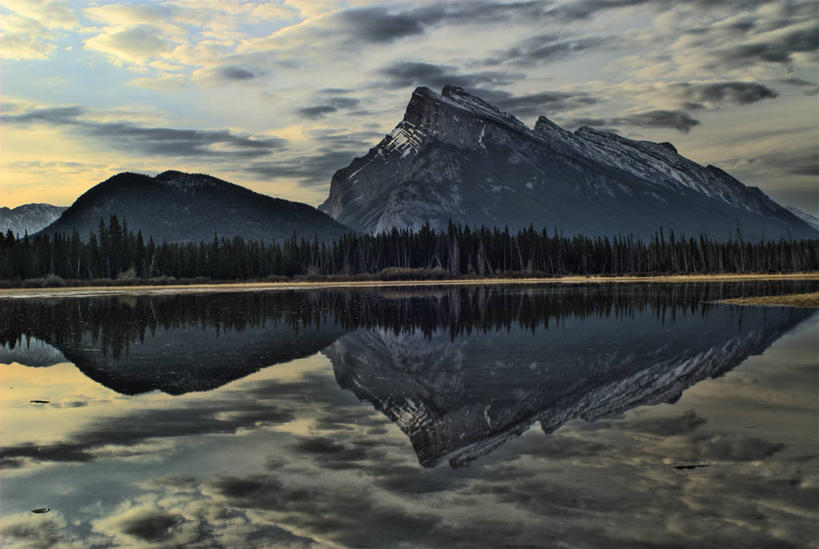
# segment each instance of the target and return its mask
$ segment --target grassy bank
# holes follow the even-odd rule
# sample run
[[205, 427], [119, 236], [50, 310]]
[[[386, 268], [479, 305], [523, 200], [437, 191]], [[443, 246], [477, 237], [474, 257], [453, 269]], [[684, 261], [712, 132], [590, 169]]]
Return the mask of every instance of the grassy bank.
[[760, 281], [799, 281], [812, 280], [819, 281], [819, 272], [805, 273], [770, 274], [665, 275], [649, 276], [569, 276], [545, 278], [540, 277], [526, 278], [476, 278], [421, 280], [392, 280], [358, 279], [336, 280], [332, 279], [310, 280], [301, 279], [277, 281], [229, 282], [222, 283], [193, 281], [186, 283], [173, 282], [164, 280], [160, 284], [148, 283], [120, 284], [102, 285], [90, 284], [82, 286], [10, 288], [0, 290], [0, 298], [82, 297], [100, 295], [121, 295], [187, 293], [203, 293], [305, 289], [404, 286], [527, 284], [601, 284], [624, 283], [694, 283]]
[[720, 300], [719, 303], [738, 305], [769, 306], [804, 307], [819, 308], [819, 292], [805, 293], [770, 296], [744, 297]]

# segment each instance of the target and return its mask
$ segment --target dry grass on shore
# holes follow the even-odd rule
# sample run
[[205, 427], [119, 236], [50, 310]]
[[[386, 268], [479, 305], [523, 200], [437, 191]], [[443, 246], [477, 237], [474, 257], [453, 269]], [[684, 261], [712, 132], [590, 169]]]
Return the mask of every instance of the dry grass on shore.
[[699, 283], [718, 282], [819, 280], [819, 271], [810, 273], [764, 274], [671, 275], [647, 276], [570, 276], [547, 278], [495, 278], [426, 280], [308, 281], [182, 284], [68, 287], [36, 288], [17, 288], [0, 290], [0, 298], [39, 298], [84, 297], [112, 295], [153, 295], [187, 293], [210, 293], [335, 288], [439, 286], [461, 285], [578, 284], [645, 283]]
[[720, 300], [720, 303], [736, 305], [775, 306], [800, 307], [819, 308], [819, 292], [805, 293], [771, 296], [744, 297]]

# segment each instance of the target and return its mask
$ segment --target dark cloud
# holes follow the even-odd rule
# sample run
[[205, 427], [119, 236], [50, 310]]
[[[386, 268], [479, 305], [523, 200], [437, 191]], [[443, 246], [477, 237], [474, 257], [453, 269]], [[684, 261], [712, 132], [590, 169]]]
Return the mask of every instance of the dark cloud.
[[700, 125], [700, 122], [683, 111], [675, 110], [652, 110], [607, 120], [609, 124], [615, 125], [624, 124], [638, 127], [649, 128], [672, 128], [677, 130], [682, 133], [688, 133], [694, 127]]
[[[0, 451], [0, 459], [29, 458], [40, 461], [81, 462], [94, 461], [101, 450], [110, 445], [122, 447], [121, 455], [139, 454], [141, 450], [135, 447], [153, 438], [171, 438], [183, 436], [223, 433], [234, 433], [239, 429], [259, 424], [282, 423], [292, 420], [293, 416], [290, 410], [279, 408], [263, 402], [237, 401], [226, 399], [217, 403], [186, 407], [180, 402], [178, 408], [135, 411], [128, 416], [101, 419], [80, 432], [65, 437], [62, 442], [38, 445], [30, 443], [4, 446]], [[217, 419], [221, 412], [230, 412], [229, 418]]]
[[574, 21], [587, 19], [602, 11], [651, 3], [653, 0], [579, 0], [572, 2], [564, 2], [558, 3], [546, 12], [550, 17], [566, 21]]
[[384, 133], [377, 131], [368, 131], [346, 132], [342, 130], [331, 129], [321, 128], [323, 129], [308, 130], [308, 135], [317, 142], [321, 143], [323, 147], [330, 147], [336, 149], [354, 150], [361, 152], [366, 151], [377, 143], [380, 139], [384, 137]]
[[7, 123], [14, 124], [45, 123], [56, 125], [71, 124], [75, 123], [77, 118], [87, 112], [84, 108], [77, 106], [71, 106], [67, 107], [36, 108], [20, 114], [9, 115], [3, 116], [2, 120]]
[[599, 99], [582, 92], [542, 92], [540, 93], [518, 96], [507, 94], [507, 97], [496, 97], [492, 99], [502, 110], [511, 112], [519, 116], [536, 116], [541, 114], [562, 112], [598, 104]]
[[789, 78], [779, 79], [778, 82], [784, 84], [795, 86], [815, 86], [816, 84], [800, 78], [793, 77]]
[[268, 155], [273, 151], [285, 147], [288, 141], [275, 137], [255, 138], [250, 136], [236, 134], [228, 130], [194, 130], [157, 127], [147, 127], [130, 122], [99, 122], [82, 118], [87, 112], [84, 108], [77, 106], [65, 107], [32, 109], [24, 113], [3, 117], [5, 123], [21, 125], [36, 124], [45, 124], [66, 127], [87, 137], [93, 138], [111, 148], [151, 155], [211, 158], [255, 158]]
[[806, 148], [801, 150], [782, 152], [772, 155], [768, 155], [755, 159], [753, 163], [768, 165], [778, 170], [789, 174], [819, 177], [819, 155], [815, 149], [811, 148]]
[[733, 67], [738, 67], [744, 64], [764, 62], [766, 63], [787, 64], [791, 62], [793, 53], [815, 52], [819, 46], [819, 38], [814, 27], [792, 31], [774, 39], [764, 42], [737, 45], [717, 50], [715, 54], [721, 64]]
[[296, 111], [301, 117], [311, 119], [317, 119], [329, 114], [343, 110], [348, 110], [356, 108], [360, 102], [358, 99], [347, 97], [334, 97], [324, 101], [322, 104], [300, 108]]
[[598, 128], [603, 126], [607, 124], [608, 120], [604, 118], [597, 118], [581, 117], [579, 118], [575, 118], [570, 120], [566, 123], [566, 127], [571, 128], [575, 128], [585, 126], [595, 127]]
[[167, 540], [172, 537], [172, 531], [173, 527], [181, 523], [184, 518], [180, 515], [157, 509], [146, 509], [136, 514], [124, 517], [118, 522], [117, 526], [121, 532], [145, 542], [155, 543]]
[[337, 108], [330, 105], [318, 105], [314, 106], [301, 108], [296, 111], [301, 117], [311, 119], [317, 119], [321, 118], [327, 114], [337, 112]]
[[537, 1], [504, 3], [500, 2], [465, 1], [444, 3], [404, 10], [381, 7], [358, 8], [346, 10], [335, 16], [340, 25], [352, 39], [370, 43], [388, 43], [404, 38], [424, 34], [429, 27], [445, 24], [465, 24], [488, 23], [497, 24], [505, 21], [518, 20], [529, 20], [545, 17], [547, 2]]
[[410, 36], [424, 34], [426, 25], [415, 15], [407, 12], [395, 12], [386, 8], [376, 7], [374, 8], [363, 8], [344, 11], [338, 16], [341, 21], [356, 37], [368, 42], [384, 43], [393, 41]]
[[36, 520], [28, 520], [20, 515], [4, 517], [4, 523], [0, 528], [0, 535], [4, 541], [10, 542], [14, 539], [24, 542], [22, 546], [35, 549], [46, 549], [54, 547], [61, 542], [65, 542], [65, 532], [66, 522], [60, 513], [54, 512], [47, 515], [43, 515]]
[[249, 80], [255, 78], [256, 75], [251, 71], [241, 67], [231, 66], [224, 67], [221, 67], [217, 69], [218, 74], [224, 79], [229, 80]]
[[566, 127], [575, 128], [582, 126], [590, 126], [600, 128], [604, 126], [613, 126], [626, 125], [645, 128], [670, 128], [675, 129], [682, 133], [687, 133], [694, 127], [701, 123], [683, 111], [677, 110], [653, 110], [612, 118], [576, 118], [567, 122]]
[[776, 98], [779, 94], [774, 90], [758, 83], [731, 81], [727, 82], [721, 82], [701, 84], [682, 83], [673, 85], [672, 89], [682, 98], [695, 102], [710, 102], [714, 103], [729, 102], [742, 105], [749, 104], [766, 99]]
[[328, 536], [335, 541], [351, 547], [385, 547], [392, 544], [386, 540], [401, 540], [406, 546], [427, 546], [429, 539], [435, 539], [435, 532], [442, 520], [432, 512], [410, 512], [380, 498], [373, 490], [350, 487], [344, 489], [294, 486], [272, 475], [253, 475], [248, 477], [230, 476], [219, 476], [208, 482], [206, 490], [224, 498], [228, 504], [240, 508], [274, 510], [288, 515], [288, 527], [316, 535]]
[[299, 179], [304, 186], [316, 186], [327, 185], [333, 173], [337, 170], [348, 165], [355, 157], [362, 154], [362, 150], [337, 150], [322, 147], [316, 154], [309, 156], [303, 156], [281, 160], [258, 162], [254, 163], [247, 167], [246, 171], [255, 175], [267, 178], [287, 177]]
[[507, 85], [522, 78], [522, 76], [499, 71], [485, 71], [462, 74], [455, 67], [428, 63], [403, 61], [394, 63], [383, 68], [378, 72], [386, 78], [385, 86], [389, 88], [401, 88], [417, 86], [425, 86], [435, 89], [441, 89], [446, 85], [450, 85], [473, 89], [493, 85]]
[[660, 436], [675, 436], [689, 433], [695, 430], [706, 422], [706, 420], [698, 416], [693, 411], [689, 411], [684, 414], [674, 417], [658, 417], [636, 421], [629, 426], [633, 431]]
[[611, 44], [611, 37], [593, 37], [570, 39], [562, 39], [555, 35], [545, 34], [529, 38], [508, 49], [499, 51], [489, 59], [485, 61], [485, 64], [493, 65], [501, 63], [510, 63], [520, 65], [530, 65], [534, 63], [541, 63], [561, 60], [582, 52]]
[[690, 111], [702, 110], [707, 109], [705, 105], [701, 103], [693, 101], [686, 101], [682, 103], [682, 106], [685, 110]]

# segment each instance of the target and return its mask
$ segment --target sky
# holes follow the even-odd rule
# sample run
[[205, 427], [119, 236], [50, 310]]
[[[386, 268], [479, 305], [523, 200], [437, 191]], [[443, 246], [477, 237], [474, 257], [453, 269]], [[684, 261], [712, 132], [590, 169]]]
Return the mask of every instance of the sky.
[[817, 2], [750, 0], [640, 0], [512, 1], [490, 0], [382, 2], [360, 1], [129, 1], [104, 2], [0, 0], [0, 207], [40, 202], [69, 206], [85, 190], [121, 171], [156, 174], [169, 169], [210, 174], [262, 193], [317, 205], [326, 198], [332, 173], [365, 153], [399, 122], [415, 86], [460, 85], [531, 125], [541, 113], [570, 130], [585, 125], [615, 130], [629, 138], [672, 142], [681, 154], [704, 165], [715, 164], [784, 205], [819, 214]]

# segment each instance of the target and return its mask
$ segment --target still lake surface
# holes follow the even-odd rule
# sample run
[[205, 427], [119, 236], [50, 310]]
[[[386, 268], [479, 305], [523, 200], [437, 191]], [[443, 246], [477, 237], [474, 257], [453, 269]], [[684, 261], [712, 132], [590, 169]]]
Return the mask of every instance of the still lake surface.
[[816, 282], [758, 283], [398, 288], [52, 299], [0, 299], [0, 412], [0, 533], [3, 547], [599, 547], [816, 547], [819, 538], [818, 315], [813, 309], [740, 307], [710, 303], [721, 297], [817, 291]]

